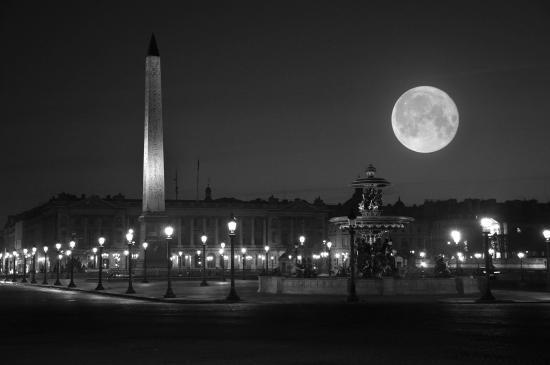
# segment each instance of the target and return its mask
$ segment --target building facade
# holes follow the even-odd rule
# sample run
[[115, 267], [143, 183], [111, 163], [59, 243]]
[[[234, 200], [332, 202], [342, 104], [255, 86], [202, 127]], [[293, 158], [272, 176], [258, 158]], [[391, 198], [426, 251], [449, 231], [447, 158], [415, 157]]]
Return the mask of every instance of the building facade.
[[[311, 203], [298, 199], [292, 201], [276, 199], [245, 201], [230, 198], [212, 199], [209, 190], [205, 200], [166, 200], [166, 211], [169, 224], [175, 229], [170, 244], [174, 267], [198, 268], [201, 264], [202, 243], [200, 237], [204, 234], [208, 237], [205, 256], [207, 268], [228, 267], [229, 240], [227, 222], [232, 214], [237, 218], [238, 226], [234, 240], [237, 262], [241, 268], [244, 259], [245, 268], [258, 269], [265, 267], [265, 245], [269, 246], [268, 258], [270, 267], [277, 267], [281, 256], [293, 250], [300, 235], [306, 236], [308, 252], [319, 251], [322, 241], [326, 240], [328, 228], [327, 224], [330, 207], [319, 200]], [[97, 196], [76, 196], [68, 194], [59, 194], [46, 203], [23, 213], [10, 217], [4, 229], [4, 252], [18, 251], [35, 246], [40, 250], [46, 244], [52, 251], [56, 242], [61, 242], [65, 250], [72, 239], [77, 243], [74, 253], [80, 256], [83, 262], [92, 267], [97, 260], [92, 250], [98, 247], [98, 237], [105, 237], [106, 266], [125, 266], [124, 252], [128, 247], [125, 235], [130, 228], [135, 231], [133, 250], [134, 257], [144, 254], [139, 234], [139, 218], [142, 211], [142, 202], [138, 199], [127, 199], [121, 195], [101, 198]], [[166, 257], [165, 237], [157, 237], [157, 242], [150, 242], [147, 255]], [[222, 241], [225, 245], [224, 255], [220, 253]], [[243, 247], [247, 252], [242, 254]]]

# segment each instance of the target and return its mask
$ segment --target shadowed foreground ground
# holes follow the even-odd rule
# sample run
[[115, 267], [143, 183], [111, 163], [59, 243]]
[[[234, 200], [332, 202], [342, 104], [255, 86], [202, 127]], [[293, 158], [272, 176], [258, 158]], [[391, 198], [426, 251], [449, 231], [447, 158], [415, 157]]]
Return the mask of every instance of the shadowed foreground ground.
[[550, 361], [547, 348], [550, 337], [550, 303], [463, 304], [442, 302], [433, 297], [417, 298], [366, 298], [359, 304], [347, 305], [338, 298], [327, 299], [319, 303], [286, 300], [285, 304], [276, 304], [276, 299], [232, 304], [187, 304], [159, 303], [18, 285], [0, 284], [1, 334], [0, 349], [3, 360], [26, 364], [38, 361], [43, 364], [74, 362], [81, 364], [111, 364], [115, 363], [150, 364], [377, 364], [407, 363], [430, 364], [482, 364], [490, 361], [500, 364], [544, 364]]

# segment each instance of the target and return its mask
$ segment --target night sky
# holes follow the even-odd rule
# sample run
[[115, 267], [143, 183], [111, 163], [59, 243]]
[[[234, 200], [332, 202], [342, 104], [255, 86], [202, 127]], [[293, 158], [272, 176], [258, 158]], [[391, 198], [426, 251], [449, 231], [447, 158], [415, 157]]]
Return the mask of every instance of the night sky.
[[[209, 177], [214, 197], [230, 196], [246, 199], [275, 197], [312, 199], [319, 195], [328, 203], [342, 202], [353, 193], [348, 184], [372, 162], [380, 175], [394, 183], [385, 201], [394, 202], [399, 195], [406, 204], [447, 198], [550, 199], [550, 132], [548, 107], [550, 96], [550, 7], [543, 2], [445, 2], [299, 2], [265, 1], [245, 2], [142, 2], [4, 2], [1, 16], [2, 38], [2, 91], [0, 219], [40, 204], [59, 192], [111, 195], [120, 192], [132, 198], [141, 198], [142, 176], [144, 101], [144, 59], [151, 32], [156, 34], [162, 60], [166, 182], [167, 198], [174, 199], [174, 175], [177, 168], [180, 179], [180, 198], [194, 199], [196, 160], [201, 160], [201, 198]], [[430, 84], [447, 92], [457, 105], [460, 116], [459, 132], [449, 146], [433, 154], [419, 154], [404, 148], [394, 136], [391, 125], [391, 110], [398, 97], [411, 87]]]

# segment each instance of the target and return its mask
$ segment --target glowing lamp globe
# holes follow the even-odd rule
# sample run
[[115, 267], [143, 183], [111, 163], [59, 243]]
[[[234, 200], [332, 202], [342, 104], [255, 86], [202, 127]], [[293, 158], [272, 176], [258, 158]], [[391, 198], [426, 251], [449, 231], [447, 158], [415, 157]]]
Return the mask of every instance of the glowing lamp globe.
[[456, 245], [457, 244], [459, 243], [461, 239], [461, 235], [460, 231], [456, 230], [454, 230], [451, 232], [451, 236]]
[[200, 238], [202, 243], [205, 244], [206, 244], [208, 237], [204, 234], [200, 236], [202, 237]]
[[48, 246], [44, 246], [43, 249], [44, 253], [47, 253], [48, 251]]
[[100, 237], [98, 240], [98, 243], [102, 248], [104, 244], [106, 239], [104, 237]]
[[172, 236], [174, 232], [174, 228], [170, 226], [166, 226], [168, 227], [165, 227], [164, 232], [167, 237], [171, 237]]
[[549, 241], [550, 239], [550, 229], [544, 229], [542, 233], [545, 239], [545, 240]]
[[70, 248], [73, 249], [74, 249], [74, 248], [76, 244], [74, 240], [71, 240], [69, 243]]
[[55, 246], [57, 248], [55, 249], [59, 251], [60, 250], [62, 246], [61, 243], [56, 243]]
[[148, 243], [147, 242], [143, 242], [142, 245], [143, 249], [146, 250], [148, 246]]
[[230, 235], [234, 235], [237, 227], [237, 223], [235, 217], [231, 218], [227, 224], [229, 233]]

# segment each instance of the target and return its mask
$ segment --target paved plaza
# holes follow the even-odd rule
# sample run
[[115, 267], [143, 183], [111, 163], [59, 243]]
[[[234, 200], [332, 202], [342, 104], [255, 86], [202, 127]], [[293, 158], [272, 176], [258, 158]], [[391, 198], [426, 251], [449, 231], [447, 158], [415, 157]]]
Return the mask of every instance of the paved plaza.
[[207, 287], [200, 287], [198, 281], [174, 281], [174, 291], [183, 302], [161, 302], [136, 298], [142, 295], [151, 298], [160, 298], [165, 288], [164, 283], [136, 284], [134, 298], [109, 296], [109, 292], [119, 294], [125, 290], [125, 282], [106, 282], [104, 295], [92, 292], [94, 283], [78, 283], [78, 291], [9, 282], [0, 282], [0, 308], [2, 313], [0, 350], [4, 360], [19, 364], [58, 363], [64, 359], [72, 359], [80, 364], [106, 364], [121, 363], [144, 364], [441, 364], [487, 364], [547, 364], [550, 360], [546, 347], [550, 337], [550, 293], [495, 290], [495, 295], [503, 301], [492, 304], [476, 304], [472, 298], [425, 296], [362, 297], [358, 304], [346, 304], [342, 297], [297, 295], [289, 296], [257, 294], [255, 281], [237, 281], [237, 289], [244, 301], [237, 303], [228, 303], [218, 300], [226, 295], [228, 283], [213, 282]]

